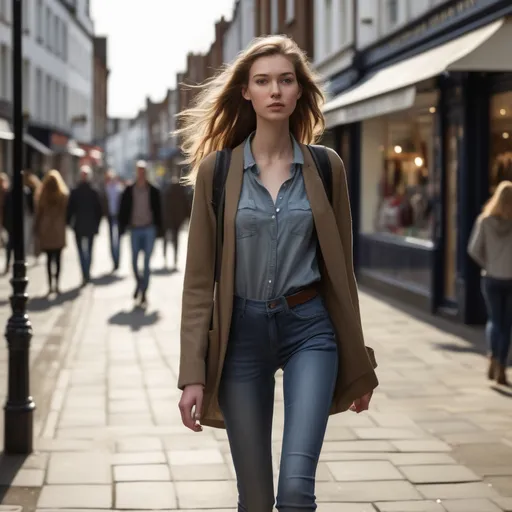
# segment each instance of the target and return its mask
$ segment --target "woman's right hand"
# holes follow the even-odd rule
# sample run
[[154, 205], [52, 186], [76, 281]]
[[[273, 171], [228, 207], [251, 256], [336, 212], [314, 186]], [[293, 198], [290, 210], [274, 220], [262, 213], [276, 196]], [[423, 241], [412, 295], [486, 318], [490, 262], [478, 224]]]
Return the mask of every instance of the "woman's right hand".
[[179, 407], [183, 424], [188, 428], [195, 432], [199, 432], [203, 430], [200, 421], [202, 410], [202, 406], [204, 389], [203, 385], [197, 384], [186, 385], [183, 391], [179, 404]]

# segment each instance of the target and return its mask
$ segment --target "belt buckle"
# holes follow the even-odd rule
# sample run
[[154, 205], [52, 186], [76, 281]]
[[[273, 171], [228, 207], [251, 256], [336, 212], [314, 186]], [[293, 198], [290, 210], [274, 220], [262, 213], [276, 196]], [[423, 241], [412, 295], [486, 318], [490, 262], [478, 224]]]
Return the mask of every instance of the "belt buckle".
[[269, 309], [273, 309], [277, 307], [277, 301], [273, 300], [275, 301], [271, 301], [268, 305]]

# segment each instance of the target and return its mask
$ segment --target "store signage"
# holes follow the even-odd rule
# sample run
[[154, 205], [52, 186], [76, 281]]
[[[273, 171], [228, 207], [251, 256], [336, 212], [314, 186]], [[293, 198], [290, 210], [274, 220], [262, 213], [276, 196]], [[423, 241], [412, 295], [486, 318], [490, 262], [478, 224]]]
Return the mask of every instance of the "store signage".
[[326, 127], [329, 129], [339, 125], [343, 125], [372, 118], [377, 117], [407, 109], [414, 105], [416, 94], [416, 88], [412, 86], [410, 87], [387, 93], [380, 96], [369, 98], [363, 101], [337, 109], [325, 113]]
[[[452, 26], [456, 24], [460, 24], [467, 18], [476, 16], [499, 4], [503, 4], [503, 0], [458, 0], [450, 2], [448, 6], [431, 14], [423, 18], [417, 23], [412, 23], [407, 27], [395, 35], [390, 37], [374, 47], [367, 50], [364, 54], [363, 58], [365, 67], [371, 67], [399, 52], [412, 47], [442, 31], [444, 32]], [[510, 6], [512, 12], [512, 2]]]
[[414, 27], [403, 32], [386, 43], [387, 48], [391, 47], [401, 45], [410, 40], [418, 38], [427, 32], [441, 25], [446, 24], [467, 11], [477, 6], [479, 0], [458, 0], [455, 4], [440, 11], [427, 18], [425, 21]]

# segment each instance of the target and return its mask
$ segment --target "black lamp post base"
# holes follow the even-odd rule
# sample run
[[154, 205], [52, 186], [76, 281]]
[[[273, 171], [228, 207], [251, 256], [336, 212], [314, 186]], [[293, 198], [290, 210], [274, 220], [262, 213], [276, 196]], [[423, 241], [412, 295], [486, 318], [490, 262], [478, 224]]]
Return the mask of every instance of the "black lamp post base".
[[6, 454], [13, 455], [30, 454], [33, 450], [33, 415], [35, 408], [35, 403], [30, 396], [29, 401], [21, 406], [6, 404], [4, 410], [4, 437], [4, 450]]

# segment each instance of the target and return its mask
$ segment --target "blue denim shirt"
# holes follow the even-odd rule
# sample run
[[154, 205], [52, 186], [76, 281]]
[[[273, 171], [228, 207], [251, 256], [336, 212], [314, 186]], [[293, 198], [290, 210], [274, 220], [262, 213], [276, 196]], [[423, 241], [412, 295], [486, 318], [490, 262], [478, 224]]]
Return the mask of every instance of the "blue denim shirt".
[[302, 171], [304, 160], [300, 146], [292, 136], [294, 156], [290, 171], [290, 176], [282, 185], [275, 204], [270, 194], [259, 178], [259, 170], [251, 150], [251, 141], [254, 133], [245, 141], [244, 152], [244, 173], [236, 220], [236, 261], [235, 294], [246, 299], [259, 300], [267, 300], [290, 294], [321, 279], [317, 258], [317, 238], [311, 208], [307, 196]]

